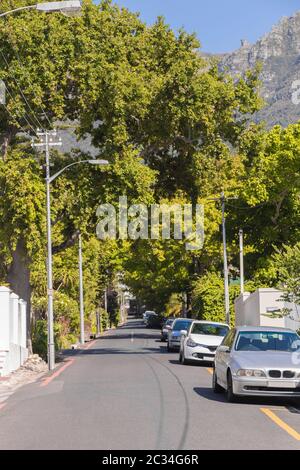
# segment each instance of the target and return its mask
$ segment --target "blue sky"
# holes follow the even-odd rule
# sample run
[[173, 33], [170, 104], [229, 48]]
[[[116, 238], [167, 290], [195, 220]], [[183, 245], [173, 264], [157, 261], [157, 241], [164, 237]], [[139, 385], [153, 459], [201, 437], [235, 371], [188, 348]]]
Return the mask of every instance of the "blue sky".
[[300, 0], [114, 0], [120, 5], [126, 7], [132, 11], [139, 11], [143, 20], [151, 24], [159, 14], [165, 16], [167, 22], [175, 29], [183, 27], [190, 32], [196, 32], [202, 44], [202, 49], [207, 52], [224, 52], [231, 51], [239, 47], [240, 39], [247, 39], [251, 42], [254, 42], [271, 29], [272, 25], [276, 23], [283, 16], [289, 16], [300, 9]]

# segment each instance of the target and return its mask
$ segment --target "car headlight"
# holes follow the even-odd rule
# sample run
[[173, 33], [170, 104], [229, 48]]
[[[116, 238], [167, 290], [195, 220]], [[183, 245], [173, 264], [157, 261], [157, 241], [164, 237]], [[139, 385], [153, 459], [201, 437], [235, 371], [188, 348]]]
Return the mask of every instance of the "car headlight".
[[242, 377], [266, 377], [265, 371], [261, 370], [245, 369], [241, 369], [237, 371], [237, 376]]
[[188, 347], [192, 347], [193, 348], [198, 346], [198, 344], [191, 339], [188, 339], [187, 344]]

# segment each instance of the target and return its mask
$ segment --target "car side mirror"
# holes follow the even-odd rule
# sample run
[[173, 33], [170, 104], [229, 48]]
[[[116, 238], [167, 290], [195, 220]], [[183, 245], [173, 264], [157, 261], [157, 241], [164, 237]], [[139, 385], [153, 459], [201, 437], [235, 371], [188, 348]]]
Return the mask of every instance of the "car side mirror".
[[187, 334], [187, 330], [181, 330], [181, 332], [180, 332], [182, 336], [186, 336]]

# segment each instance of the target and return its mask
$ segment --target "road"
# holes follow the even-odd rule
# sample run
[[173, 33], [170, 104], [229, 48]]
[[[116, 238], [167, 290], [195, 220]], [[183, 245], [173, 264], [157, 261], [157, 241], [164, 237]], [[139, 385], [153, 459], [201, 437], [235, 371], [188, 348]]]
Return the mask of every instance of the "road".
[[208, 449], [300, 449], [300, 414], [291, 404], [276, 400], [249, 400], [236, 404], [228, 404], [224, 396], [214, 395], [211, 389], [211, 371], [208, 366], [183, 366], [178, 363], [176, 354], [167, 353], [165, 345], [159, 342], [159, 332], [145, 329], [140, 321], [131, 320], [125, 326], [90, 344], [88, 349], [70, 352], [53, 374], [48, 374], [37, 382], [23, 387], [10, 397], [0, 412], [0, 449], [132, 449], [181, 450]]

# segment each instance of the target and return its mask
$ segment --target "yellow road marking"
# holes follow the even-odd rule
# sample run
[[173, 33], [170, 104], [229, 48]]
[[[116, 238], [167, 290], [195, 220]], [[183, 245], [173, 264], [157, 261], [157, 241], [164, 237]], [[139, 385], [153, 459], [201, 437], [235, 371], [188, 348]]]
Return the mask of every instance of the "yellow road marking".
[[213, 374], [213, 368], [207, 368], [207, 370], [212, 376]]
[[300, 434], [290, 426], [278, 417], [274, 412], [267, 408], [261, 408], [261, 412], [262, 412], [267, 416], [278, 426], [286, 432], [297, 441], [300, 441]]

